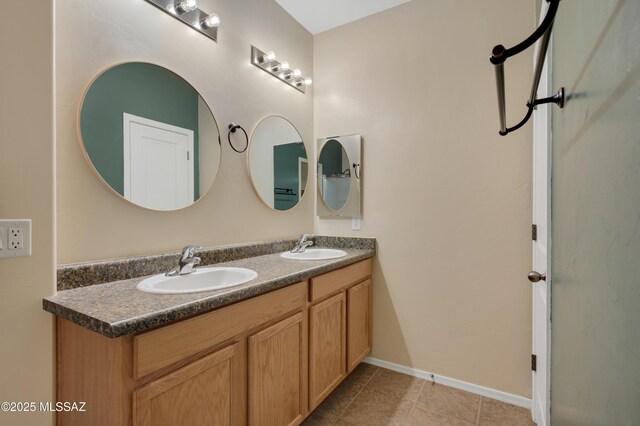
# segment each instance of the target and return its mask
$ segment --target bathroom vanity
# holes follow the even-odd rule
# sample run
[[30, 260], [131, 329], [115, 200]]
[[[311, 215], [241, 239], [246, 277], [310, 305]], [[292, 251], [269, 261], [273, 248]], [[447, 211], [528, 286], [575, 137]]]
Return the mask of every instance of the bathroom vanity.
[[[371, 268], [375, 242], [367, 248], [345, 248], [346, 257], [323, 261], [301, 261], [284, 259], [277, 253], [229, 261], [221, 264], [251, 268], [258, 273], [258, 279], [227, 290], [185, 295], [161, 295], [144, 293], [134, 288], [140, 277], [63, 291], [43, 301], [45, 309], [57, 315], [57, 397], [59, 401], [86, 401], [86, 413], [58, 413], [58, 425], [170, 425], [174, 424], [207, 425], [296, 425], [302, 422], [371, 351]], [[84, 268], [94, 273], [101, 268]]]

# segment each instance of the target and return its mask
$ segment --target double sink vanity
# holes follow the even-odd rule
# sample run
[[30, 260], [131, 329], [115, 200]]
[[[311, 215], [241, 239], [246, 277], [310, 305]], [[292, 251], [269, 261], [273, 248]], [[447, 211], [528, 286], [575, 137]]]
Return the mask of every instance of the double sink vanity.
[[[258, 425], [283, 426], [300, 424], [370, 351], [371, 258], [375, 255], [375, 239], [304, 236], [298, 241], [291, 239], [211, 248], [187, 247], [180, 253], [64, 265], [58, 268], [58, 294], [43, 300], [44, 309], [56, 315], [57, 401], [86, 401], [86, 412], [58, 413], [58, 425]], [[246, 152], [247, 170], [256, 193], [269, 209], [279, 212], [292, 210], [308, 192], [317, 196], [318, 217], [361, 218], [361, 136], [357, 134], [318, 139], [318, 163], [309, 162], [306, 143], [292, 122], [278, 115], [265, 116], [248, 133], [240, 124], [230, 123], [222, 133], [205, 99], [187, 80], [167, 69], [151, 63], [131, 62], [111, 66], [94, 77], [81, 99], [77, 125], [83, 153], [91, 170], [114, 196], [139, 207], [162, 212], [189, 208], [210, 192], [220, 168], [225, 139], [236, 154]], [[318, 179], [315, 192], [308, 183]]]
[[59, 413], [59, 425], [169, 425], [173, 424], [258, 425], [296, 425], [302, 422], [371, 351], [371, 259], [375, 254], [375, 239], [314, 236], [314, 247], [299, 253], [289, 253], [297, 241], [293, 239], [201, 249], [194, 252], [200, 259], [198, 268], [183, 275], [166, 274], [186, 259], [174, 254], [59, 266], [58, 271], [58, 294], [43, 300], [44, 309], [56, 315], [57, 339], [57, 400], [62, 401], [86, 401], [86, 413]]

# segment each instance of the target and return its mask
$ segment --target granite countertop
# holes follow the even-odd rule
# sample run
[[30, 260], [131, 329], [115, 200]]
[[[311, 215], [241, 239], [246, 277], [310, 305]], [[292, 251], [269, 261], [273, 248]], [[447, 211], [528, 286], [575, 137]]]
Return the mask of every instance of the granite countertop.
[[279, 253], [270, 254], [218, 263], [214, 266], [232, 266], [252, 269], [258, 273], [258, 277], [250, 282], [231, 288], [197, 293], [168, 295], [147, 293], [137, 290], [136, 285], [146, 277], [139, 277], [60, 291], [56, 294], [43, 300], [43, 308], [47, 311], [110, 338], [115, 338], [138, 333], [196, 315], [278, 289], [371, 257], [375, 254], [375, 241], [372, 245], [362, 248], [347, 248], [348, 244], [335, 244], [348, 253], [346, 257], [322, 261], [311, 261], [289, 260], [281, 258]]

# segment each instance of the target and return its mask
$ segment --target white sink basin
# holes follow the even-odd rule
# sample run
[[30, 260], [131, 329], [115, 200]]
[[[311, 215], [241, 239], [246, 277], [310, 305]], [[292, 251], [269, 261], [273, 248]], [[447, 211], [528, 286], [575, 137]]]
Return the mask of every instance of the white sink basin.
[[336, 249], [317, 248], [315, 249], [307, 249], [301, 253], [297, 253], [285, 252], [281, 254], [281, 257], [288, 259], [299, 260], [326, 260], [340, 258], [346, 256], [347, 254], [345, 251]]
[[140, 291], [159, 294], [175, 294], [192, 293], [224, 289], [242, 284], [254, 279], [259, 275], [251, 269], [231, 267], [210, 267], [208, 268], [200, 268], [190, 274], [172, 277], [168, 277], [164, 274], [155, 275], [140, 282], [137, 287]]

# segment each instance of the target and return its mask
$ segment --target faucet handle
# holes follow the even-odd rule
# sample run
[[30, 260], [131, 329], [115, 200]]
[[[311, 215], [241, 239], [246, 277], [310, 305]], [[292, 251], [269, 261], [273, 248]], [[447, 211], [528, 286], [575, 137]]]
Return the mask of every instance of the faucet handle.
[[307, 241], [311, 236], [311, 234], [302, 234], [299, 240], [299, 243], [303, 243]]
[[189, 245], [185, 247], [184, 247], [182, 251], [182, 260], [186, 260], [193, 257], [195, 250], [203, 248], [201, 246], [195, 245]]

